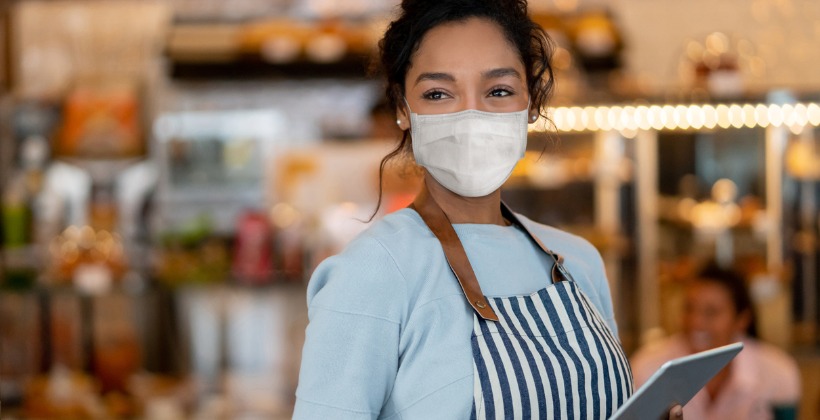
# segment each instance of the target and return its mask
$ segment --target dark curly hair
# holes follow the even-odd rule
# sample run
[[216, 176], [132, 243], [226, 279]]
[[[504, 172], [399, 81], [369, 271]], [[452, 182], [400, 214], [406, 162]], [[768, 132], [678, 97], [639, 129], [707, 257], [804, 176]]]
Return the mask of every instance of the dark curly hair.
[[743, 275], [740, 272], [730, 269], [723, 268], [714, 261], [709, 261], [695, 274], [694, 279], [699, 282], [713, 283], [723, 288], [729, 295], [734, 306], [735, 314], [739, 315], [744, 313], [748, 313], [750, 317], [750, 322], [746, 332], [750, 337], [757, 337], [756, 318], [756, 312]]
[[[554, 45], [545, 31], [527, 15], [527, 0], [402, 0], [399, 16], [389, 26], [379, 44], [379, 58], [374, 70], [383, 74], [386, 79], [386, 96], [389, 107], [395, 111], [402, 104], [405, 88], [405, 78], [414, 54], [428, 31], [444, 23], [459, 22], [476, 17], [487, 19], [499, 25], [508, 41], [518, 52], [526, 71], [526, 78], [531, 108], [538, 110], [542, 117], [547, 118], [544, 107], [553, 93], [554, 77], [551, 61]], [[381, 205], [382, 191], [382, 174], [387, 163], [400, 154], [410, 150], [409, 130], [405, 130], [398, 145], [382, 159], [380, 166], [379, 199], [374, 215]]]

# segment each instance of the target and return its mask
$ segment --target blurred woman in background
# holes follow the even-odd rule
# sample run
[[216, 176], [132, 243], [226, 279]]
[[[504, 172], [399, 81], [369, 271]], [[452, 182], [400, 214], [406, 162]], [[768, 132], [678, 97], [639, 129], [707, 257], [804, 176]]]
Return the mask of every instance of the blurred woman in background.
[[715, 420], [732, 419], [794, 419], [800, 398], [800, 378], [796, 362], [787, 354], [778, 348], [755, 339], [754, 313], [751, 299], [742, 276], [734, 271], [722, 269], [714, 264], [707, 264], [686, 287], [683, 332], [656, 343], [651, 343], [638, 351], [631, 360], [637, 390], [665, 361], [740, 341], [744, 341], [744, 348], [736, 358], [710, 381], [684, 408], [685, 417], [691, 419]]

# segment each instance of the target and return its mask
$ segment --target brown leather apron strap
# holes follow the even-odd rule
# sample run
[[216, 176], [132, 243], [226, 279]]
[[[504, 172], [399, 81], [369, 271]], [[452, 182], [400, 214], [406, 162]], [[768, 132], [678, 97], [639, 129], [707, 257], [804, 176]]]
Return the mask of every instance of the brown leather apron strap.
[[420, 216], [441, 243], [446, 259], [451, 269], [459, 283], [468, 302], [472, 307], [483, 319], [488, 320], [499, 321], [498, 317], [488, 303], [482, 292], [479, 284], [462, 244], [446, 214], [429, 194], [424, 187], [411, 206]]
[[554, 263], [553, 267], [551, 271], [551, 276], [553, 284], [566, 280], [573, 280], [571, 276], [563, 265], [563, 257], [545, 246], [539, 238], [535, 235], [523, 224], [509, 207], [502, 200], [501, 207], [502, 216], [521, 228], [537, 246], [553, 259]]
[[[459, 283], [468, 302], [478, 315], [487, 320], [498, 321], [498, 317], [488, 303], [482, 291], [462, 244], [449, 219], [445, 213], [430, 195], [426, 188], [423, 188], [415, 200], [409, 207], [415, 210], [441, 243], [447, 262]], [[535, 244], [555, 261], [551, 273], [551, 279], [553, 283], [573, 279], [563, 266], [563, 257], [547, 248], [518, 218], [503, 201], [501, 207], [502, 214], [505, 218], [523, 229]]]

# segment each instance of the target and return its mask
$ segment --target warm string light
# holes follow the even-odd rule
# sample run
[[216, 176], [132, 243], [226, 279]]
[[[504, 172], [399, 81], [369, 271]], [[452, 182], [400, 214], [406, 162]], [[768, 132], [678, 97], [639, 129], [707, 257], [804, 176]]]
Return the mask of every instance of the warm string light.
[[693, 130], [721, 128], [725, 129], [732, 128], [777, 127], [784, 126], [797, 133], [807, 125], [820, 126], [820, 106], [816, 103], [798, 103], [796, 104], [740, 104], [698, 105], [660, 105], [581, 107], [556, 107], [550, 109], [552, 124], [541, 121], [531, 126], [530, 131], [542, 132], [547, 131], [570, 132], [599, 131], [609, 131], [613, 130], [632, 134], [640, 130]]

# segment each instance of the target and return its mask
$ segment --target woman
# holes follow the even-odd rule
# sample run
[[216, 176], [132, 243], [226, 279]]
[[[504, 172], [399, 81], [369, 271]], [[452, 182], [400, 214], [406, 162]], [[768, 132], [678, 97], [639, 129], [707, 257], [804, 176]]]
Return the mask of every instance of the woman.
[[525, 151], [528, 124], [536, 121], [552, 90], [551, 47], [546, 33], [528, 18], [525, 0], [404, 0], [399, 17], [388, 28], [380, 44], [382, 68], [388, 78], [387, 94], [404, 135], [397, 149], [383, 160], [409, 151], [424, 170], [424, 186], [411, 207], [389, 214], [357, 238], [339, 255], [327, 259], [316, 269], [308, 288], [309, 317], [294, 418], [329, 419], [392, 418], [421, 419], [510, 418], [607, 418], [632, 394], [631, 372], [619, 343], [603, 263], [596, 249], [581, 238], [534, 222], [509, 210], [501, 201], [499, 189]]
[[739, 341], [744, 341], [744, 349], [729, 365], [715, 376], [684, 408], [685, 417], [693, 419], [796, 419], [796, 408], [800, 398], [800, 379], [797, 365], [791, 357], [775, 347], [748, 337], [754, 334], [754, 320], [752, 303], [743, 279], [739, 274], [710, 264], [701, 270], [686, 288], [683, 333], [640, 349], [631, 360], [635, 375], [636, 387], [640, 387], [665, 361]]

